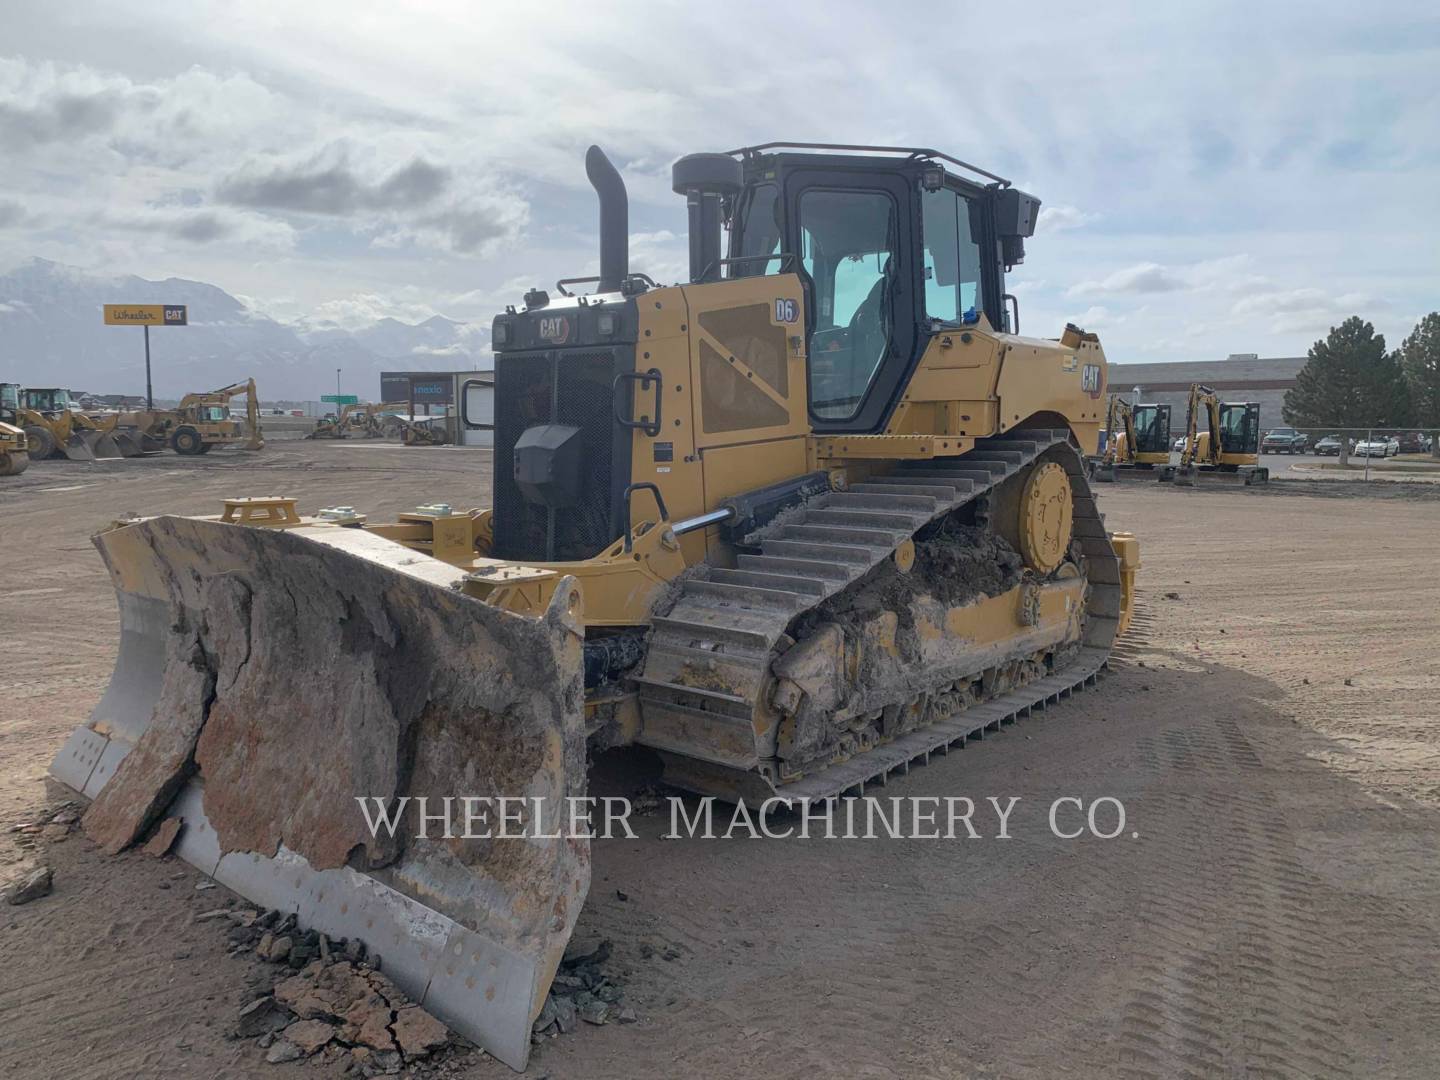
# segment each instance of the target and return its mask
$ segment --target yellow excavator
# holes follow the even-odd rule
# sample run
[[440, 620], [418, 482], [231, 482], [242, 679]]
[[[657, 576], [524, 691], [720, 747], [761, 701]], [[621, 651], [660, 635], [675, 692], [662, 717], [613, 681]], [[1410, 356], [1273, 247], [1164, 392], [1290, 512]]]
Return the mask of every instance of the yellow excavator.
[[1116, 482], [1121, 476], [1140, 475], [1155, 476], [1157, 469], [1163, 469], [1169, 464], [1171, 451], [1170, 432], [1171, 408], [1165, 404], [1132, 404], [1117, 395], [1111, 394], [1107, 414], [1105, 447], [1100, 456], [1092, 460], [1091, 479], [1100, 482]]
[[[1193, 486], [1199, 476], [1250, 486], [1268, 483], [1269, 469], [1259, 464], [1260, 432], [1258, 402], [1222, 402], [1214, 388], [1192, 383], [1187, 404], [1186, 428], [1179, 466], [1162, 470], [1161, 481], [1172, 480], [1178, 486]], [[1202, 413], [1206, 422], [1206, 431], [1197, 431]]]
[[59, 454], [77, 462], [124, 456], [124, 451], [113, 438], [114, 420], [96, 420], [75, 409], [68, 390], [60, 388], [23, 388], [13, 383], [0, 384], [0, 421], [23, 429], [27, 439], [29, 459], [43, 460]]
[[[196, 456], [208, 453], [215, 447], [243, 442], [243, 448], [251, 451], [263, 449], [264, 445], [255, 380], [248, 379], [211, 391], [186, 394], [175, 409], [132, 412], [118, 415], [114, 439], [128, 455], [161, 450], [167, 445], [179, 455]], [[246, 419], [242, 422], [230, 418], [230, 402], [239, 395], [246, 399]]]
[[1096, 335], [1068, 325], [1057, 340], [1023, 336], [1004, 279], [1032, 234], [1040, 202], [994, 174], [932, 149], [775, 143], [677, 160], [672, 182], [689, 209], [690, 280], [664, 287], [629, 269], [627, 200], [620, 174], [595, 146], [585, 162], [600, 203], [599, 277], [531, 291], [493, 320], [496, 408], [493, 490], [468, 511], [430, 502], [385, 523], [340, 506], [302, 515], [290, 497], [233, 498], [212, 518], [162, 516], [118, 523], [95, 538], [117, 588], [122, 628], [117, 670], [102, 701], [56, 756], [51, 774], [92, 798], [85, 827], [110, 852], [139, 841], [165, 816], [183, 820], [178, 853], [230, 888], [335, 937], [360, 937], [383, 954], [386, 973], [435, 1014], [518, 1070], [590, 883], [589, 839], [573, 817], [592, 753], [628, 745], [647, 748], [675, 787], [777, 813], [844, 797], [1092, 686], [1131, 616], [1137, 540], [1107, 531], [1085, 476], [1102, 421], [1108, 364]]
[[315, 428], [304, 437], [308, 439], [382, 438], [386, 434], [380, 415], [386, 406], [370, 403], [345, 404], [337, 415], [317, 419]]

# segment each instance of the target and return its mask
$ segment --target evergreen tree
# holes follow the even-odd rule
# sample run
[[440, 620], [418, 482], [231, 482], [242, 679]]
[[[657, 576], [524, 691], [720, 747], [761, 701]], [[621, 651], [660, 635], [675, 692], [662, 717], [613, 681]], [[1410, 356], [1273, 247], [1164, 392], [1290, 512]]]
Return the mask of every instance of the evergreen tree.
[[1400, 427], [1408, 423], [1410, 408], [1407, 388], [1396, 356], [1387, 353], [1384, 337], [1376, 333], [1372, 324], [1353, 315], [1310, 348], [1306, 365], [1297, 375], [1295, 387], [1285, 393], [1283, 418], [1296, 427], [1318, 429], [1346, 427], [1355, 429]]
[[1429, 428], [1440, 427], [1440, 312], [1433, 312], [1423, 317], [1403, 343], [1398, 355], [1410, 396], [1414, 421], [1420, 426]]

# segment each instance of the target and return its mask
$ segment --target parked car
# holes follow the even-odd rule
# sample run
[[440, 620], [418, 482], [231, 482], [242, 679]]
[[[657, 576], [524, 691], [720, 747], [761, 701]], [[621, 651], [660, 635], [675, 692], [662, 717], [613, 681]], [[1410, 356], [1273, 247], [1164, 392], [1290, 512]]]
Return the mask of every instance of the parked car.
[[1277, 453], [1300, 454], [1307, 453], [1310, 448], [1310, 437], [1292, 427], [1280, 427], [1267, 432], [1262, 439], [1261, 453]]
[[1320, 456], [1339, 456], [1342, 445], [1342, 436], [1328, 435], [1316, 442], [1312, 449], [1313, 453]]
[[1389, 437], [1377, 437], [1369, 440], [1363, 440], [1356, 444], [1354, 452], [1357, 456], [1366, 457], [1392, 457], [1399, 453], [1399, 443], [1397, 439]]
[[1400, 434], [1397, 438], [1399, 453], [1426, 453], [1428, 448], [1427, 439], [1423, 434], [1414, 432]]
[[1173, 441], [1172, 448], [1173, 452], [1183, 452], [1185, 444], [1185, 436], [1180, 436]]

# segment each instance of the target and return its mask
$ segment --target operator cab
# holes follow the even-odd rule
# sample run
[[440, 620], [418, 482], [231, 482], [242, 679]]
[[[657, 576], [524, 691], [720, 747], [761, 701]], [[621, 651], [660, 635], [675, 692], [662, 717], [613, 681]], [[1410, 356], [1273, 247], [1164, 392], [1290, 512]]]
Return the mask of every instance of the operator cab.
[[72, 403], [67, 389], [45, 388], [38, 389], [28, 388], [23, 391], [23, 403], [25, 408], [41, 413], [62, 412], [69, 411]]
[[1258, 455], [1260, 438], [1259, 425], [1259, 403], [1221, 403], [1219, 407], [1220, 419], [1220, 445], [1222, 454]]
[[1132, 414], [1135, 437], [1135, 453], [1169, 454], [1171, 449], [1170, 429], [1171, 419], [1171, 407], [1167, 404], [1138, 404], [1133, 407]]
[[[775, 143], [718, 154], [692, 155], [675, 163], [675, 188], [686, 193], [691, 205], [691, 279], [697, 281], [797, 272], [805, 286], [811, 420], [817, 431], [879, 431], [933, 335], [982, 323], [996, 331], [1018, 333], [1018, 311], [1007, 311], [1004, 272], [1023, 260], [1023, 241], [1033, 233], [1040, 202], [999, 177], [929, 149]], [[728, 224], [728, 258], [719, 258], [718, 221]], [[707, 196], [718, 204], [705, 210]]]

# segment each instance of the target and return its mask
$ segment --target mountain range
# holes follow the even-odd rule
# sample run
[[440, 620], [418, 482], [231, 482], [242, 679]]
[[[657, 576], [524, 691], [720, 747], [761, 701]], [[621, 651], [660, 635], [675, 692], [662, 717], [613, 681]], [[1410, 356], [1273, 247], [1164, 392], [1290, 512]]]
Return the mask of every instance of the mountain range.
[[144, 394], [144, 351], [139, 328], [104, 326], [102, 316], [104, 303], [187, 305], [189, 325], [183, 328], [154, 328], [151, 333], [152, 373], [156, 398], [176, 398], [190, 391], [214, 388], [253, 376], [264, 401], [306, 401], [334, 391], [336, 367], [342, 368], [341, 389], [365, 400], [378, 398], [381, 370], [460, 370], [490, 367], [489, 328], [436, 315], [416, 325], [385, 317], [355, 330], [305, 319], [290, 324], [273, 319], [212, 284], [176, 278], [154, 281], [131, 275], [103, 275], [35, 257], [0, 275], [0, 381], [36, 386], [57, 386], [98, 394]]

